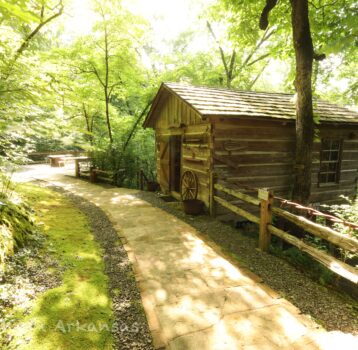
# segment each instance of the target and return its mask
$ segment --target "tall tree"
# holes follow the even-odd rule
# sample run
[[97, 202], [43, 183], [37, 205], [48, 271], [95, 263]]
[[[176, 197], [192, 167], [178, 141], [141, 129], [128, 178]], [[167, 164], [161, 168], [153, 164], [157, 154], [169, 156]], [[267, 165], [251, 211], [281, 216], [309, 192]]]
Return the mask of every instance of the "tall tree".
[[7, 63], [6, 70], [2, 74], [2, 78], [3, 82], [7, 80], [11, 74], [14, 66], [19, 58], [29, 46], [36, 36], [40, 33], [41, 29], [63, 14], [64, 7], [63, 0], [61, 0], [53, 6], [49, 1], [28, 2], [31, 12], [28, 13], [33, 16], [28, 17], [27, 11], [22, 11], [15, 5], [8, 1], [0, 2], [0, 9], [8, 10], [7, 16], [11, 17], [15, 16], [23, 20], [28, 18], [29, 19], [33, 18], [35, 21], [35, 25], [29, 29], [24, 30], [25, 34], [20, 45], [14, 52]]
[[[296, 61], [296, 71], [295, 88], [297, 93], [296, 110], [296, 145], [295, 170], [295, 177], [293, 191], [293, 199], [303, 203], [307, 203], [310, 196], [311, 182], [312, 152], [314, 136], [314, 125], [312, 95], [312, 68], [314, 59], [321, 60], [325, 58], [325, 55], [319, 55], [314, 53], [309, 20], [308, 0], [290, 0], [292, 9], [291, 14], [291, 19], [293, 34], [293, 39]], [[260, 29], [265, 30], [268, 26], [268, 17], [270, 12], [277, 4], [279, 0], [267, 0], [260, 19]]]
[[0, 5], [0, 21], [1, 25], [0, 48], [0, 165], [9, 161], [23, 160], [24, 154], [31, 142], [31, 136], [46, 124], [47, 119], [54, 110], [54, 104], [45, 104], [52, 99], [48, 94], [48, 81], [44, 76], [41, 69], [43, 52], [49, 49], [50, 45], [47, 34], [50, 23], [63, 14], [63, 0], [58, 0], [1, 0]]
[[[94, 25], [91, 35], [81, 37], [68, 48], [63, 50], [66, 61], [72, 70], [71, 75], [77, 76], [76, 80], [86, 80], [85, 85], [92, 81], [92, 90], [101, 91], [101, 97], [97, 96], [103, 101], [104, 117], [106, 125], [109, 144], [112, 145], [115, 140], [113, 126], [114, 121], [111, 115], [116, 101], [122, 98], [127, 89], [138, 81], [138, 62], [136, 48], [142, 34], [140, 21], [117, 2], [113, 0], [108, 0], [104, 1], [95, 1], [94, 11], [98, 14], [99, 19]], [[88, 79], [84, 79], [85, 75]]]
[[109, 39], [107, 23], [106, 17], [102, 6], [100, 5], [100, 11], [102, 19], [104, 36], [104, 51], [105, 71], [105, 75], [104, 80], [99, 79], [103, 87], [105, 99], [105, 108], [106, 120], [110, 142], [113, 143], [112, 131], [109, 112], [109, 106], [111, 94], [113, 90], [116, 85], [120, 84], [120, 82], [109, 85], [109, 61], [110, 57], [109, 48]]
[[[249, 70], [250, 67], [261, 61], [266, 59], [270, 54], [266, 52], [260, 54], [260, 49], [269, 39], [275, 32], [275, 30], [271, 28], [267, 28], [261, 38], [251, 47], [249, 49], [247, 53], [237, 44], [234, 47], [231, 54], [227, 57], [224, 50], [219, 41], [212, 27], [211, 23], [207, 20], [207, 27], [219, 50], [222, 63], [224, 67], [227, 88], [231, 88], [233, 80], [240, 76], [244, 70]], [[265, 63], [260, 71], [245, 84], [250, 90], [257, 81], [266, 67]], [[237, 60], [238, 52], [239, 50], [239, 56], [241, 56], [239, 60]]]

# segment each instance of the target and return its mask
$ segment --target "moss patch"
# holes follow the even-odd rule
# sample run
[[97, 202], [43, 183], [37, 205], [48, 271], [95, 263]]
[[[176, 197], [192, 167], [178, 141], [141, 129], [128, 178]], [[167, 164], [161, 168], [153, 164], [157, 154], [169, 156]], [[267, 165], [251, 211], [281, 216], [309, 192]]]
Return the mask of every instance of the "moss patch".
[[15, 328], [10, 331], [13, 338], [7, 349], [68, 349], [112, 349], [111, 329], [113, 321], [110, 298], [107, 289], [108, 282], [104, 272], [104, 265], [101, 258], [101, 249], [91, 233], [85, 216], [78, 210], [65, 198], [56, 192], [46, 189], [31, 185], [24, 185], [19, 188], [20, 193], [24, 194], [36, 213], [36, 223], [42, 226], [46, 236], [46, 240], [40, 254], [50, 254], [60, 264], [62, 273], [62, 284], [39, 295], [33, 301], [28, 315], [24, 316], [21, 309], [16, 311], [22, 318]]

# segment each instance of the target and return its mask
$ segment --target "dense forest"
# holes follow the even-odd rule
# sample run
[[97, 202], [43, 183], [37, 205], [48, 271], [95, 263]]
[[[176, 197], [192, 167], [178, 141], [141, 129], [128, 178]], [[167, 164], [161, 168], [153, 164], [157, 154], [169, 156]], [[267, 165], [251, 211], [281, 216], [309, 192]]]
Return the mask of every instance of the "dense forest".
[[[0, 349], [210, 349], [267, 348], [274, 349], [333, 348], [357, 349], [358, 333], [357, 302], [358, 264], [357, 133], [358, 1], [349, 0], [0, 0]], [[41, 164], [55, 153], [60, 164]], [[99, 173], [107, 176], [105, 184], [95, 184]], [[323, 197], [310, 197], [312, 189]], [[194, 105], [204, 106], [202, 113]]]
[[[78, 148], [90, 151], [103, 168], [116, 169], [125, 168], [127, 176], [117, 180], [127, 186], [133, 186], [133, 176], [138, 169], [144, 169], [148, 175], [154, 173], [153, 156], [153, 137], [150, 131], [141, 130], [141, 122], [161, 81], [187, 82], [200, 85], [229, 87], [247, 90], [295, 92], [295, 60], [290, 9], [294, 2], [282, 1], [270, 12], [268, 22], [263, 26], [258, 22], [267, 1], [199, 1], [192, 4], [195, 17], [187, 28], [175, 31], [165, 19], [172, 12], [152, 13], [152, 17], [139, 14], [136, 6], [125, 1], [96, 1], [79, 3], [68, 1], [15, 1], [5, 0], [0, 2], [1, 20], [0, 155], [1, 166], [23, 162], [30, 151], [46, 151]], [[318, 0], [309, 2], [309, 15], [314, 53], [323, 57], [312, 64], [312, 88], [314, 96], [349, 106], [356, 105], [357, 87], [355, 76], [357, 61], [355, 17], [358, 5], [353, 1]], [[86, 8], [91, 17], [81, 19], [81, 8]], [[165, 35], [166, 30], [175, 33], [170, 37]], [[157, 2], [156, 10], [160, 10], [161, 3]], [[89, 30], [78, 30], [83, 25]]]

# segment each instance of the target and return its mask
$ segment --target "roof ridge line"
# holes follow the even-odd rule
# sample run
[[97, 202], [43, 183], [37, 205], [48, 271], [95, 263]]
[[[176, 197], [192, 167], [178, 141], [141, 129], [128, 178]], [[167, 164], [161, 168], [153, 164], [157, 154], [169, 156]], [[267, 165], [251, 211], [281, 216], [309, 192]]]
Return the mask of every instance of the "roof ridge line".
[[254, 93], [271, 94], [294, 96], [294, 93], [280, 92], [259, 91], [249, 90], [245, 90], [233, 88], [219, 87], [211, 86], [199, 85], [195, 85], [187, 83], [175, 82], [166, 81], [162, 83], [167, 86], [169, 86], [166, 84], [173, 84], [181, 86], [187, 86], [195, 88], [200, 88], [209, 89], [232, 92]]

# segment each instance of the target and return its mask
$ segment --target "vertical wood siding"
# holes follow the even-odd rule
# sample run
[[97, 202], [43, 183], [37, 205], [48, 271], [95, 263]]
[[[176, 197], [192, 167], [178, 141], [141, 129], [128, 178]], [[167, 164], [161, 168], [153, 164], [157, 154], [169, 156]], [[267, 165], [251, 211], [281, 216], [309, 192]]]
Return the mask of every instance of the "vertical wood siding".
[[156, 120], [155, 129], [161, 129], [178, 128], [182, 125], [186, 126], [191, 125], [202, 124], [203, 122], [199, 114], [193, 109], [174, 94], [168, 94], [162, 98], [157, 109], [159, 114]]
[[161, 186], [162, 191], [166, 193], [170, 192], [170, 159], [163, 158], [163, 150], [167, 146], [169, 148], [169, 140], [171, 135], [182, 135], [182, 144], [181, 175], [184, 171], [189, 170], [193, 171], [197, 176], [199, 184], [198, 199], [202, 200], [207, 207], [209, 204], [209, 181], [210, 153], [208, 145], [210, 134], [210, 124], [202, 120], [199, 114], [188, 105], [174, 95], [169, 95], [161, 103], [161, 107], [158, 108], [159, 114], [155, 125], [156, 133], [157, 167], [158, 181]]

